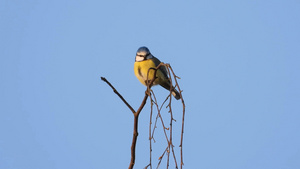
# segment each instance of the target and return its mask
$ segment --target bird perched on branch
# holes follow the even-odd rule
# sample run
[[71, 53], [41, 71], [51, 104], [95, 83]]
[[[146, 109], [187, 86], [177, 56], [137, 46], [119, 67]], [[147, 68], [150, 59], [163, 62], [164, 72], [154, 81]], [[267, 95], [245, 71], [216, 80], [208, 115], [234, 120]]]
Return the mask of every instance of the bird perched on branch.
[[[155, 70], [153, 70], [161, 63], [160, 60], [153, 56], [148, 48], [143, 46], [138, 49], [136, 54], [134, 66], [134, 72], [139, 81], [144, 85], [147, 86], [147, 82], [149, 82], [153, 79]], [[157, 70], [156, 75], [156, 79], [153, 83], [153, 85], [159, 85], [163, 87], [168, 90], [170, 90], [171, 86], [170, 85], [170, 79], [169, 79], [167, 70], [165, 66], [162, 66]], [[180, 99], [180, 95], [177, 90], [173, 87], [172, 88], [172, 94], [177, 100]], [[148, 79], [147, 78], [147, 73], [148, 75]], [[148, 70], [149, 70], [149, 74], [148, 74]], [[151, 68], [153, 68], [153, 69], [149, 69]]]

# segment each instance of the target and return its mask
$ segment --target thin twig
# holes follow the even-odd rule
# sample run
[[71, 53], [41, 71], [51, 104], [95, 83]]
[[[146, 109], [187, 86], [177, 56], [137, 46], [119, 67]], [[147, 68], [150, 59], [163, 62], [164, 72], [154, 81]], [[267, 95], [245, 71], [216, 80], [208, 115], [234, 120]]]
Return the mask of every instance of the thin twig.
[[169, 143], [169, 139], [167, 134], [165, 130], [167, 129], [167, 126], [166, 128], [162, 117], [160, 111], [162, 109], [158, 109], [158, 106], [156, 98], [154, 94], [153, 92], [153, 94], [155, 101], [154, 101], [157, 108], [157, 113], [158, 111], [156, 119], [155, 126], [153, 129], [152, 136], [154, 135], [155, 127], [156, 129], [156, 124], [158, 117], [161, 119], [161, 123], [163, 127], [165, 136], [168, 143]]
[[158, 168], [160, 165], [165, 153], [167, 152], [167, 148], [166, 148], [162, 155], [159, 157], [159, 161], [156, 169], [158, 169]]
[[105, 82], [113, 89], [114, 93], [116, 93], [120, 98], [127, 106], [132, 112], [133, 114], [137, 113], [135, 111], [123, 97], [120, 93], [119, 95], [119, 92], [113, 87], [109, 81], [107, 81], [107, 79], [103, 77], [101, 77], [101, 81], [102, 80]]
[[180, 79], [180, 77], [176, 76], [171, 66], [169, 64], [169, 67], [174, 77], [175, 77], [174, 80], [176, 84], [177, 89], [178, 87], [179, 92], [183, 107], [182, 121], [181, 134], [181, 139], [179, 147], [180, 147], [181, 161], [181, 163], [180, 168], [182, 169], [183, 165], [184, 165], [183, 158], [183, 141], [184, 127], [185, 111], [185, 105], [182, 94], [182, 90], [181, 90], [179, 85], [177, 81], [177, 78]]
[[150, 169], [152, 169], [152, 134], [151, 136], [152, 121], [153, 108], [153, 104], [154, 104], [152, 99], [152, 95], [150, 95], [151, 103], [150, 119], [149, 128], [149, 148], [150, 156], [149, 154], [150, 160], [149, 158], [149, 163], [146, 167], [145, 169], [149, 168], [147, 167], [150, 166]]
[[169, 112], [171, 117], [170, 122], [170, 135], [169, 150], [171, 149], [172, 151], [173, 156], [175, 164], [175, 168], [178, 169], [178, 168], [175, 152], [173, 142], [173, 120], [174, 120], [172, 108], [172, 99], [171, 94], [174, 89], [173, 87], [173, 83], [171, 82], [173, 82], [172, 77], [170, 71], [171, 68], [169, 64], [167, 64], [167, 69], [170, 81], [170, 98], [169, 103], [167, 107], [169, 107]]

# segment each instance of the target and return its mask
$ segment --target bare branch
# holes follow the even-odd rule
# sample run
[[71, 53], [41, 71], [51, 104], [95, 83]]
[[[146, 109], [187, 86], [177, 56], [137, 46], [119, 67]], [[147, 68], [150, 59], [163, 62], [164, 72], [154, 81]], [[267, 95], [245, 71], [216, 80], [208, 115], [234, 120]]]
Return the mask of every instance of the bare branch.
[[113, 89], [114, 93], [116, 93], [120, 98], [127, 106], [132, 112], [133, 114], [137, 113], [135, 111], [128, 103], [123, 97], [120, 93], [119, 95], [119, 92], [113, 87], [109, 81], [107, 81], [107, 79], [103, 77], [101, 77], [101, 81], [102, 80], [105, 82]]
[[185, 111], [185, 105], [182, 94], [182, 90], [181, 90], [179, 85], [177, 81], [177, 78], [180, 79], [180, 77], [176, 76], [171, 66], [169, 65], [168, 65], [174, 77], [175, 77], [174, 80], [176, 84], [175, 87], [177, 87], [179, 91], [180, 97], [182, 102], [183, 108], [182, 120], [182, 124], [181, 139], [179, 147], [180, 147], [181, 161], [181, 163], [180, 168], [182, 169], [183, 165], [184, 165], [183, 160], [183, 141], [184, 127]]
[[[139, 116], [145, 105], [149, 96], [151, 100], [151, 109], [150, 116], [149, 131], [150, 151], [149, 149], [150, 155], [150, 159], [149, 164], [144, 168], [146, 169], [149, 167], [152, 169], [152, 139], [155, 143], [154, 134], [158, 118], [160, 119], [163, 129], [167, 143], [168, 143], [166, 148], [162, 155], [159, 157], [159, 161], [157, 167], [159, 167], [164, 156], [167, 152], [167, 168], [169, 167], [170, 153], [172, 151], [173, 156], [175, 164], [175, 168], [178, 168], [177, 162], [175, 154], [174, 146], [172, 142], [173, 136], [173, 119], [176, 123], [176, 120], [174, 119], [171, 105], [172, 97], [172, 92], [174, 88], [178, 88], [180, 96], [183, 106], [182, 129], [181, 134], [180, 148], [181, 162], [181, 169], [183, 165], [183, 153], [182, 148], [183, 140], [184, 126], [185, 106], [181, 91], [176, 78], [180, 79], [174, 72], [169, 64], [160, 63], [156, 68], [150, 68], [147, 73], [147, 79], [150, 71], [154, 71], [154, 77], [150, 77], [146, 82], [147, 86], [146, 92], [145, 90], [145, 95], [137, 111], [135, 111], [132, 107], [123, 97], [111, 84], [106, 78], [102, 77], [100, 78], [109, 85], [113, 90], [132, 112], [134, 116], [134, 126], [132, 142], [131, 149], [131, 158], [130, 163], [128, 168], [131, 169], [134, 167], [135, 161], [135, 157], [136, 145], [138, 134], [138, 120]], [[155, 76], [157, 71], [161, 66], [165, 66], [168, 72], [170, 81], [170, 92], [165, 101], [161, 104], [160, 109], [158, 104], [154, 93], [151, 89], [152, 86], [157, 77]], [[161, 112], [163, 105], [169, 100], [167, 107], [169, 108], [170, 118], [170, 126], [166, 127], [163, 119], [160, 112]], [[153, 106], [154, 104], [157, 110], [157, 114], [155, 122], [152, 131], [152, 120]], [[172, 82], [173, 80], [171, 75], [173, 75], [175, 83], [175, 85], [173, 88]], [[167, 130], [170, 132], [168, 137]]]

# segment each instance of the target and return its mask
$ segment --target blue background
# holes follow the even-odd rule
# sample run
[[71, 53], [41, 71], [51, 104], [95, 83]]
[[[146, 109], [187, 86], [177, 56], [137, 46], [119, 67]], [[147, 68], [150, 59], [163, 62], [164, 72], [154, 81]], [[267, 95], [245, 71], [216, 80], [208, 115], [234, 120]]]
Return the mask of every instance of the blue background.
[[[24, 1], [0, 0], [0, 169], [63, 169], [67, 168], [82, 169], [104, 168], [108, 169], [127, 168], [130, 160], [130, 149], [133, 125], [133, 117], [130, 111], [105, 83], [100, 80], [100, 76], [104, 76], [112, 83], [134, 108], [138, 107], [144, 94], [145, 88], [134, 76], [133, 65], [136, 50], [141, 46], [147, 46], [156, 57], [172, 66], [176, 74], [181, 77], [180, 83], [186, 104], [186, 113], [184, 147], [184, 168], [221, 169], [295, 169], [300, 167], [300, 88], [300, 2], [295, 0], [234, 1], [165, 1], [161, 2], [147, 1], [70, 1], [62, 0], [46, 1], [30, 0]], [[148, 102], [140, 117], [137, 151], [136, 168], [142, 168], [148, 164], [149, 156], [148, 126], [150, 106]], [[177, 121], [174, 125], [180, 125], [181, 104], [174, 101], [174, 114]], [[164, 99], [168, 92], [160, 87], [153, 87], [160, 102]], [[155, 143], [155, 151], [160, 151], [166, 144]], [[156, 165], [158, 156], [154, 156], [152, 162]], [[174, 144], [178, 152], [178, 137]], [[157, 135], [156, 140], [163, 139], [163, 136]]]

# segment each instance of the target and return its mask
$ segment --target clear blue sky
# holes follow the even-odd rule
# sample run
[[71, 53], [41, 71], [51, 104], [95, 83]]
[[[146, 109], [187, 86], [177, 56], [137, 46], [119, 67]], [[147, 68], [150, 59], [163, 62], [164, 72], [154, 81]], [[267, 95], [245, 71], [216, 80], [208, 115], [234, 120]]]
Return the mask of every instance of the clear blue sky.
[[[184, 145], [184, 160], [186, 169], [296, 169], [300, 167], [300, 31], [300, 2], [295, 0], [249, 1], [165, 1], [161, 2], [147, 1], [70, 1], [63, 0], [45, 1], [29, 0], [25, 1], [1, 0], [0, 6], [0, 169], [113, 169], [128, 168], [133, 125], [133, 117], [130, 111], [104, 82], [100, 81], [100, 76], [105, 76], [136, 109], [144, 94], [145, 87], [134, 77], [133, 66], [136, 49], [143, 45], [148, 46], [154, 56], [162, 61], [171, 64], [177, 75], [181, 77], [180, 83], [186, 104], [186, 123]], [[136, 168], [142, 168], [148, 164], [148, 135], [149, 103], [140, 116], [140, 134], [138, 139]], [[169, 93], [158, 87], [153, 87], [160, 101]], [[175, 104], [175, 117], [179, 121], [180, 105]]]

